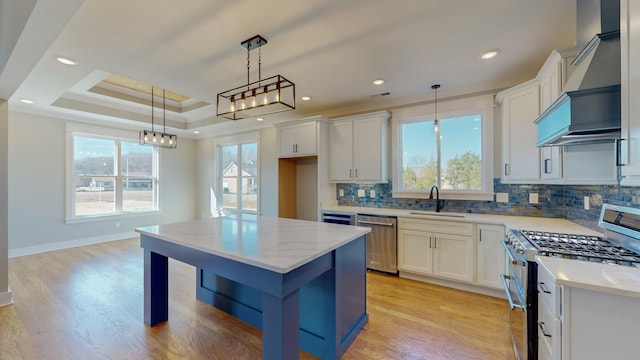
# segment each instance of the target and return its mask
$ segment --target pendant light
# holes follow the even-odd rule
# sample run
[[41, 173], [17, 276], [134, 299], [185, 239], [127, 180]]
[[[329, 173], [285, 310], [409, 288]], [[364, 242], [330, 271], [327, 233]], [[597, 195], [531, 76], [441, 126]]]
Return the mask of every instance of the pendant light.
[[139, 143], [142, 145], [149, 145], [168, 148], [177, 148], [177, 135], [166, 133], [166, 92], [163, 88], [163, 132], [156, 132], [155, 129], [154, 115], [155, 111], [154, 100], [154, 88], [152, 85], [151, 90], [151, 119], [152, 127], [151, 131], [145, 130], [141, 130], [139, 133]]
[[442, 86], [439, 84], [435, 84], [430, 87], [434, 90], [435, 94], [434, 101], [435, 110], [434, 115], [434, 129], [437, 135], [439, 128], [439, 122], [437, 116], [437, 90]]

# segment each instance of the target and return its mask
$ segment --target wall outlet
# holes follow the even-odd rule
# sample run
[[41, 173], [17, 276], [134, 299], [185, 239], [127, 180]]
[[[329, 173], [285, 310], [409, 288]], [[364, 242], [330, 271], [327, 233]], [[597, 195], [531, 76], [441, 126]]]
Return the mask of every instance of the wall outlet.
[[357, 193], [357, 196], [360, 197], [365, 197], [365, 190], [361, 189], [359, 189]]
[[590, 197], [588, 196], [584, 196], [584, 202], [583, 204], [584, 210], [589, 210], [590, 208]]
[[509, 194], [507, 193], [496, 193], [496, 202], [508, 203], [508, 198]]
[[344, 194], [344, 189], [339, 189], [339, 196], [343, 197], [345, 193]]
[[533, 204], [537, 204], [539, 199], [538, 193], [529, 193], [529, 203]]
[[375, 190], [370, 190], [370, 196], [371, 198], [375, 198], [376, 194]]

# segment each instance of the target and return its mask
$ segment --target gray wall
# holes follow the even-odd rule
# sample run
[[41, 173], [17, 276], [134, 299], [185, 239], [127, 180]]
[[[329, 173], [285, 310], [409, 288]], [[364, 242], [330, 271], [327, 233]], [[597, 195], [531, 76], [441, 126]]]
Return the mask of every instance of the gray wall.
[[0, 99], [0, 306], [5, 305], [11, 301], [11, 296], [8, 290], [8, 205], [8, 141], [9, 119], [8, 104], [6, 100]]
[[[193, 139], [180, 138], [178, 149], [162, 149], [160, 157], [160, 212], [147, 215], [137, 215], [113, 219], [69, 224], [65, 223], [65, 160], [66, 139], [65, 126], [67, 120], [31, 114], [11, 112], [9, 123], [10, 138], [9, 143], [9, 222], [8, 241], [10, 253], [17, 254], [44, 251], [55, 248], [116, 239], [132, 236], [135, 228], [142, 226], [188, 220], [196, 218], [195, 208], [196, 198], [196, 145]], [[115, 225], [117, 220], [120, 224], [118, 229]]]

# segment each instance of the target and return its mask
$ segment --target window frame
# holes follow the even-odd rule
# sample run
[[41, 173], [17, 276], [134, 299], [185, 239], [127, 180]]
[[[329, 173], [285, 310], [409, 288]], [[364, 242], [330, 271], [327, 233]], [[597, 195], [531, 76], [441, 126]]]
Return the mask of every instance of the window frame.
[[[494, 196], [493, 181], [494, 146], [493, 139], [493, 104], [480, 105], [469, 99], [448, 101], [442, 107], [446, 110], [438, 112], [437, 116], [440, 121], [445, 121], [449, 118], [454, 118], [472, 115], [481, 115], [481, 130], [482, 134], [481, 175], [482, 184], [480, 190], [467, 190], [439, 189], [440, 199], [463, 200], [493, 200]], [[392, 151], [392, 198], [429, 198], [430, 190], [407, 190], [401, 189], [403, 168], [402, 151], [402, 125], [412, 123], [424, 121], [433, 121], [435, 117], [432, 106], [428, 110], [416, 111], [408, 111], [398, 114], [394, 113], [392, 120], [392, 137], [391, 141]], [[437, 172], [441, 175], [441, 153], [438, 149], [437, 158], [438, 167]]]
[[[123, 175], [121, 167], [122, 149], [121, 142], [139, 143], [138, 136], [131, 131], [93, 126], [89, 125], [67, 123], [65, 128], [66, 134], [66, 187], [65, 197], [66, 201], [65, 214], [65, 224], [87, 222], [146, 215], [161, 212], [160, 189], [160, 153], [155, 146], [152, 151], [153, 173], [149, 176], [153, 182], [153, 194], [154, 208], [141, 210], [123, 210], [123, 190], [124, 179], [131, 175]], [[114, 177], [115, 212], [110, 213], [83, 215], [76, 215], [75, 186], [76, 176], [75, 172], [74, 143], [76, 135], [77, 136], [115, 141], [114, 174], [105, 177]]]
[[[261, 214], [261, 203], [260, 199], [261, 195], [261, 164], [260, 137], [258, 132], [249, 132], [251, 133], [236, 134], [215, 139], [214, 143], [215, 155], [215, 175], [214, 186], [216, 195], [213, 201], [216, 203], [211, 207], [219, 212], [222, 211], [252, 214]], [[231, 146], [239, 146], [238, 156], [241, 157], [241, 145], [255, 143], [257, 151], [256, 156], [257, 165], [256, 168], [256, 175], [253, 179], [256, 191], [256, 210], [251, 210], [239, 208], [232, 208], [224, 207], [224, 185], [222, 153], [222, 147]], [[242, 185], [242, 168], [240, 165], [238, 173], [237, 180]], [[242, 191], [238, 191], [238, 197], [242, 197]], [[237, 204], [243, 204], [239, 200]]]

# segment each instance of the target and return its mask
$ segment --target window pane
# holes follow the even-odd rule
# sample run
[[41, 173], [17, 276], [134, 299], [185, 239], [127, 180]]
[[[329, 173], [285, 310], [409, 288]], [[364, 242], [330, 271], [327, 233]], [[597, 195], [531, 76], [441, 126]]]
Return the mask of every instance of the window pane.
[[153, 176], [153, 147], [140, 145], [141, 144], [130, 142], [121, 142], [121, 173], [125, 176]]
[[222, 182], [223, 186], [223, 207], [228, 208], [234, 208], [234, 209], [238, 208], [237, 198], [238, 190], [238, 183], [237, 178], [233, 177], [224, 177]]
[[115, 141], [106, 139], [101, 139], [77, 136], [74, 136], [74, 174], [79, 175], [114, 175], [115, 155]]
[[441, 187], [445, 189], [468, 190], [480, 190], [482, 186], [481, 158], [482, 150], [482, 124], [480, 115], [472, 115], [463, 117], [447, 119], [441, 122], [441, 156], [442, 176]]
[[402, 177], [402, 188], [405, 190], [427, 190], [436, 184], [437, 156], [437, 147], [434, 123], [433, 121], [422, 121], [424, 122], [408, 123], [402, 125], [402, 168], [403, 172]]
[[231, 146], [226, 146], [222, 147], [222, 162], [223, 176], [228, 176], [227, 174], [229, 170], [237, 170], [235, 169], [227, 169], [233, 164], [234, 168], [238, 163], [238, 145], [233, 145]]
[[115, 181], [113, 177], [97, 177], [76, 177], [75, 196], [75, 216], [86, 215], [107, 214], [115, 212], [114, 189]]
[[250, 210], [257, 211], [257, 189], [255, 185], [254, 177], [243, 177], [242, 180], [243, 185], [242, 192], [242, 209], [246, 210]]
[[125, 177], [123, 181], [123, 211], [135, 211], [152, 210], [156, 208], [154, 202], [154, 188], [153, 186], [154, 182], [153, 178], [135, 177]]

